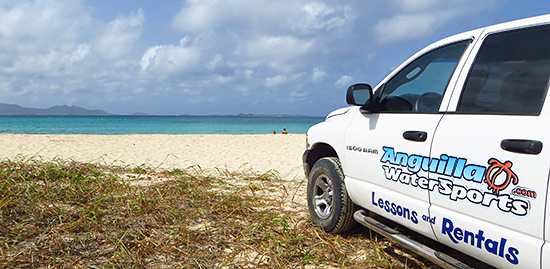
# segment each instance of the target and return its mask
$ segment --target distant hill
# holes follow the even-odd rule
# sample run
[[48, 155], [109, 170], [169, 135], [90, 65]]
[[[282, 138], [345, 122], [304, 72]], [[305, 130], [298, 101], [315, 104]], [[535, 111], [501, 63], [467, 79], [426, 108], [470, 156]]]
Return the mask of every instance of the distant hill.
[[100, 110], [90, 110], [77, 106], [69, 106], [65, 105], [59, 106], [55, 106], [45, 109], [32, 108], [22, 107], [18, 105], [10, 104], [0, 104], [0, 115], [3, 116], [62, 116], [84, 116], [107, 115], [112, 115], [106, 111]]

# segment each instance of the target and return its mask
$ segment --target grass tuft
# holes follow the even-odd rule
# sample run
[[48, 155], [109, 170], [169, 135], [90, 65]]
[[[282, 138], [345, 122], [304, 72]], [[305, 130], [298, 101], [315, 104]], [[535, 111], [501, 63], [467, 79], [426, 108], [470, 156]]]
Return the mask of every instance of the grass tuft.
[[[113, 268], [186, 267], [210, 268], [227, 267], [258, 267], [273, 268], [302, 267], [403, 267], [402, 263], [384, 254], [381, 240], [373, 240], [361, 234], [338, 236], [322, 234], [310, 221], [303, 201], [296, 201], [298, 189], [304, 187], [303, 182], [281, 180], [274, 170], [260, 175], [249, 171], [234, 172], [221, 169], [206, 171], [197, 166], [166, 171], [157, 171], [145, 165], [133, 168], [110, 166], [61, 160], [47, 162], [34, 158], [0, 161], [0, 267], [70, 267]], [[421, 262], [406, 265], [410, 268], [425, 267]], [[146, 184], [136, 184], [143, 179], [148, 180]]]

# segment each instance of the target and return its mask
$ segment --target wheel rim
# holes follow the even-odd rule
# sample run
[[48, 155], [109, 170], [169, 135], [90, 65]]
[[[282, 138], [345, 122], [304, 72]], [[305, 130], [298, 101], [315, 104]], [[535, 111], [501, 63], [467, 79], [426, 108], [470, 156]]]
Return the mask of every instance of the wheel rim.
[[325, 175], [321, 175], [316, 179], [314, 186], [314, 197], [315, 211], [319, 217], [323, 219], [327, 219], [330, 215], [332, 211], [333, 191], [333, 184], [331, 179]]

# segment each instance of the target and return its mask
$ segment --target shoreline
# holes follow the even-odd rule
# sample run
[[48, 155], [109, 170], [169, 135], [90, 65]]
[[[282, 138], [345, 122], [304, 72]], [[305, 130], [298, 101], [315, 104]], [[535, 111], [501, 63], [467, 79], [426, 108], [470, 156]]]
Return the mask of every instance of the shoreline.
[[250, 170], [261, 173], [272, 171], [278, 172], [282, 179], [289, 180], [300, 178], [305, 178], [302, 167], [302, 154], [305, 149], [305, 134], [154, 134], [120, 134], [115, 135], [93, 134], [0, 134], [0, 143], [2, 147], [0, 158], [13, 160], [17, 158], [37, 157], [48, 161], [53, 159], [72, 160], [80, 162], [88, 162], [111, 165], [149, 166], [156, 169], [185, 169], [192, 166], [199, 166], [204, 170], [217, 169], [226, 169], [230, 171]]

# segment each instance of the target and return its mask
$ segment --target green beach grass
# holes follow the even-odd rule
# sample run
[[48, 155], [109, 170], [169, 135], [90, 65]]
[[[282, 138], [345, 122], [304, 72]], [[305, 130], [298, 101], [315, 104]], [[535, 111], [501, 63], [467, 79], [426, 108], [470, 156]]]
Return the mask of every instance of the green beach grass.
[[254, 267], [275, 268], [317, 267], [333, 268], [428, 268], [424, 261], [395, 247], [385, 239], [363, 228], [344, 236], [325, 234], [310, 221], [306, 208], [297, 196], [298, 190], [306, 185], [303, 181], [283, 181], [274, 171], [263, 174], [241, 171], [233, 172], [220, 169], [205, 172], [197, 166], [182, 170], [156, 171], [146, 166], [132, 167], [107, 166], [63, 160], [45, 161], [33, 158], [0, 161], [0, 268], [32, 268], [43, 267], [66, 268], [250, 268]]

